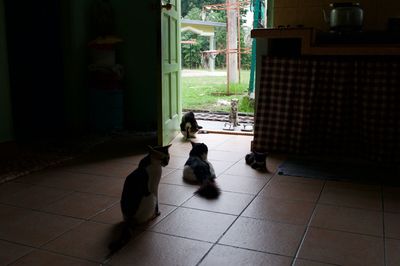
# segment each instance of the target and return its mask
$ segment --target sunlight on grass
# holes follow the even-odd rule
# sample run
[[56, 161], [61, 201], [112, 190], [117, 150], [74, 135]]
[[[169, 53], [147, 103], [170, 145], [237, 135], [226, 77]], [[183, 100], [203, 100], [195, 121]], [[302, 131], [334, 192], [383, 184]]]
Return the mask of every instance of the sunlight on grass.
[[239, 112], [254, 113], [254, 106], [249, 101], [248, 97], [249, 76], [249, 71], [245, 71], [241, 70], [241, 82], [238, 84], [230, 84], [229, 91], [230, 95], [226, 95], [227, 91], [227, 80], [226, 76], [210, 77], [182, 77], [182, 109], [199, 110], [204, 110], [214, 112], [222, 111], [224, 112], [228, 112], [230, 108], [230, 99], [235, 98], [239, 99]]

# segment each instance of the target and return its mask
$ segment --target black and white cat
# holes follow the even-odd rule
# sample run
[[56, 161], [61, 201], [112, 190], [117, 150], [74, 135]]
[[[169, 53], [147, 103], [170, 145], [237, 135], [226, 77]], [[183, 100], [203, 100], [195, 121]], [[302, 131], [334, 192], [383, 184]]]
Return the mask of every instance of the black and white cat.
[[193, 112], [186, 112], [182, 117], [180, 127], [182, 135], [187, 139], [191, 138], [195, 138], [195, 134], [201, 129], [202, 129], [202, 126], [199, 126], [195, 118], [195, 116]]
[[183, 171], [183, 179], [190, 183], [197, 183], [201, 185], [199, 189], [195, 192], [200, 196], [210, 199], [219, 197], [220, 191], [215, 182], [216, 177], [214, 169], [211, 163], [207, 159], [208, 151], [208, 147], [203, 143], [199, 143], [191, 142], [192, 148], [189, 154], [189, 157], [185, 164]]
[[158, 204], [158, 188], [162, 172], [162, 168], [168, 165], [170, 157], [168, 150], [171, 145], [165, 146], [149, 147], [150, 150], [148, 155], [141, 160], [137, 169], [127, 176], [124, 184], [120, 204], [124, 222], [124, 226], [121, 237], [116, 241], [112, 242], [109, 246], [110, 251], [113, 253], [117, 251], [125, 245], [129, 240], [131, 236], [131, 231], [136, 225], [143, 224], [150, 221], [160, 215]]

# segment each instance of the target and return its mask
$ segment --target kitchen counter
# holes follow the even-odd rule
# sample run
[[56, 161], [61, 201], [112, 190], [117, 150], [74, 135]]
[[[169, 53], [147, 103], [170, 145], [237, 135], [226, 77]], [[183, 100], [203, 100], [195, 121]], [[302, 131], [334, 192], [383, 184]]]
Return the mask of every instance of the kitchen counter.
[[396, 32], [375, 31], [343, 33], [325, 32], [317, 30], [313, 28], [297, 28], [274, 29], [255, 29], [251, 31], [251, 37], [258, 40], [267, 39], [270, 47], [274, 47], [274, 41], [277, 47], [281, 47], [286, 50], [298, 50], [299, 55], [400, 55], [400, 33]]

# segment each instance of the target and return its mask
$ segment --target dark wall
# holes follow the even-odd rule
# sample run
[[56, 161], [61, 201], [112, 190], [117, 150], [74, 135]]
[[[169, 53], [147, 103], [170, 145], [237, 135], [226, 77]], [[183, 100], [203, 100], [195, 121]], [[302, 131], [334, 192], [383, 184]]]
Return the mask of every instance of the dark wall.
[[[91, 7], [95, 0], [45, 0], [41, 1], [23, 0], [0, 0], [4, 2], [8, 51], [1, 46], [0, 53], [8, 53], [9, 75], [3, 65], [0, 70], [0, 75], [9, 76], [12, 111], [12, 117], [7, 122], [13, 121], [16, 140], [44, 138], [66, 134], [86, 134], [89, 128], [88, 91], [88, 42], [94, 37], [90, 27]], [[127, 128], [138, 131], [157, 130], [157, 120], [158, 114], [157, 97], [161, 86], [160, 27], [160, 0], [141, 1], [121, 0], [110, 0], [115, 12], [116, 34], [124, 41], [117, 46], [117, 62], [125, 67], [125, 76], [123, 81], [125, 124]], [[7, 88], [2, 86], [0, 89], [2, 100], [10, 105], [10, 101], [6, 100]], [[0, 128], [0, 143], [2, 135], [10, 135], [11, 127], [4, 129]]]
[[59, 1], [49, 0], [38, 1], [20, 0], [5, 0], [4, 5], [6, 13], [6, 22], [10, 86], [11, 90], [11, 98], [15, 136], [19, 139], [27, 139], [57, 135], [61, 133], [64, 125], [63, 94], [63, 70], [61, 33], [61, 11]]
[[0, 0], [0, 143], [2, 142], [11, 141], [13, 138], [13, 131], [11, 110], [10, 93], [9, 81], [7, 52], [6, 37], [6, 32], [4, 16], [4, 9], [3, 0]]

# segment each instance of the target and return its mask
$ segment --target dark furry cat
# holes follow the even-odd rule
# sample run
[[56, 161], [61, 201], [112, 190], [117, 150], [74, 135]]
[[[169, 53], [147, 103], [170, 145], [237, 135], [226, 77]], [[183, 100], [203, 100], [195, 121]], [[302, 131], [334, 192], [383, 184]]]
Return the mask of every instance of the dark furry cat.
[[183, 136], [187, 139], [191, 138], [195, 138], [195, 133], [197, 133], [201, 128], [202, 130], [202, 126], [199, 126], [195, 118], [195, 116], [193, 112], [187, 112], [187, 113], [183, 115], [180, 126], [181, 132]]
[[203, 143], [197, 143], [191, 142], [192, 148], [189, 154], [189, 157], [185, 164], [183, 172], [183, 179], [188, 182], [193, 183], [198, 183], [202, 186], [195, 192], [200, 196], [210, 199], [219, 197], [220, 191], [215, 182], [216, 177], [215, 172], [211, 163], [207, 159], [208, 151], [208, 147]]
[[253, 169], [263, 171], [267, 171], [266, 163], [266, 159], [267, 155], [266, 153], [253, 152], [246, 155], [245, 158], [246, 163], [252, 167]]
[[124, 221], [124, 227], [120, 238], [116, 241], [112, 242], [109, 246], [111, 254], [122, 248], [129, 240], [131, 236], [131, 231], [136, 225], [145, 223], [160, 215], [158, 204], [158, 187], [161, 177], [162, 166], [165, 167], [169, 162], [170, 157], [168, 149], [171, 145], [161, 147], [149, 147], [150, 149], [149, 154], [141, 160], [137, 169], [127, 176], [124, 184], [120, 203]]

